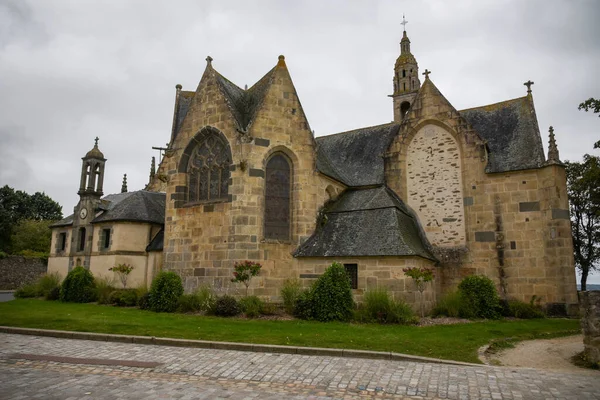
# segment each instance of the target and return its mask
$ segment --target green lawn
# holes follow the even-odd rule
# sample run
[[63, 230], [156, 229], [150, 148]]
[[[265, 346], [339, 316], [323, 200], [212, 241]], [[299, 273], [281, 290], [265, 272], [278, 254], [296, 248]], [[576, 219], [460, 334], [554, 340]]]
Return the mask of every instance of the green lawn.
[[477, 363], [477, 348], [495, 339], [511, 337], [521, 339], [562, 336], [579, 333], [579, 320], [559, 319], [478, 322], [466, 324], [421, 327], [366, 324], [326, 323], [299, 321], [272, 321], [209, 317], [179, 314], [161, 314], [129, 308], [122, 308], [92, 304], [78, 304], [28, 299], [0, 303], [0, 325], [48, 329], [192, 339], [284, 345], [387, 351]]

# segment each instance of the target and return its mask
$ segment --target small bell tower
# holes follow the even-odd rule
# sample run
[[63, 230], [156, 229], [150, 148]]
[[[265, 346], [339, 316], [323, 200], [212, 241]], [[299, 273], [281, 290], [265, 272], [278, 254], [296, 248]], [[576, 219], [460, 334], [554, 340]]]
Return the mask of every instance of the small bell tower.
[[100, 198], [103, 194], [103, 186], [105, 163], [106, 159], [104, 157], [103, 153], [99, 150], [98, 145], [99, 138], [96, 137], [94, 146], [83, 158], [79, 192], [77, 193], [81, 196], [88, 196]]
[[417, 61], [411, 52], [410, 45], [410, 41], [407, 35], [405, 27], [408, 22], [403, 15], [403, 36], [400, 43], [401, 54], [396, 61], [394, 69], [393, 86], [394, 90], [392, 95], [389, 96], [393, 98], [394, 116], [394, 122], [401, 122], [411, 105], [421, 85], [419, 78]]

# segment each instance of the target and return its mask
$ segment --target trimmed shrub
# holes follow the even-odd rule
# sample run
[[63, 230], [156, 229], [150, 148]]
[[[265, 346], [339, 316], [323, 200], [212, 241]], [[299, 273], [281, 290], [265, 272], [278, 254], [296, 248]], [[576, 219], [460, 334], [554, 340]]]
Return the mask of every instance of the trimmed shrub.
[[318, 278], [311, 291], [311, 296], [313, 318], [323, 322], [336, 320], [341, 321], [347, 321], [351, 319], [355, 305], [352, 296], [350, 279], [345, 269], [342, 264], [335, 262]]
[[126, 307], [133, 307], [137, 305], [138, 299], [137, 289], [116, 289], [110, 294], [109, 299], [109, 303], [117, 306]]
[[465, 314], [473, 314], [469, 311], [465, 311], [468, 307], [461, 294], [459, 291], [454, 291], [448, 293], [439, 299], [437, 303], [431, 312], [432, 316], [435, 317], [444, 316], [449, 317], [453, 317], [457, 318]]
[[458, 288], [465, 303], [465, 307], [461, 308], [461, 317], [470, 318], [476, 318], [497, 319], [500, 315], [500, 301], [494, 284], [492, 280], [484, 276], [472, 275], [463, 279], [458, 286]]
[[261, 299], [256, 296], [247, 296], [240, 299], [239, 304], [242, 311], [248, 318], [255, 318], [260, 316], [262, 310], [264, 305], [264, 303]]
[[155, 277], [150, 288], [148, 301], [149, 303], [149, 309], [156, 312], [173, 312], [177, 309], [179, 299], [183, 293], [183, 287], [181, 279], [177, 273], [170, 271], [162, 271]]
[[235, 316], [241, 313], [241, 309], [239, 304], [237, 300], [233, 297], [228, 295], [224, 295], [217, 298], [215, 303], [214, 312], [215, 315], [225, 317]]
[[303, 291], [301, 286], [301, 282], [297, 279], [286, 279], [283, 283], [283, 285], [280, 291], [283, 300], [284, 308], [287, 313], [291, 315], [294, 313], [294, 310], [297, 299], [299, 298]]
[[508, 306], [510, 311], [510, 315], [514, 317], [524, 319], [528, 319], [545, 318], [545, 315], [541, 309], [532, 304], [529, 304], [521, 301], [515, 300], [508, 301]]
[[396, 301], [391, 297], [386, 289], [382, 288], [367, 291], [364, 296], [363, 301], [355, 313], [355, 319], [360, 322], [374, 322], [388, 324], [409, 324], [416, 323], [418, 320], [414, 312], [410, 306], [403, 301]]
[[114, 280], [106, 277], [95, 278], [97, 299], [98, 304], [111, 304], [110, 299], [111, 294], [117, 289], [113, 286]]
[[86, 303], [95, 301], [97, 296], [96, 291], [96, 287], [93, 275], [90, 271], [80, 266], [78, 266], [69, 272], [61, 286], [60, 293], [60, 301], [67, 302]]

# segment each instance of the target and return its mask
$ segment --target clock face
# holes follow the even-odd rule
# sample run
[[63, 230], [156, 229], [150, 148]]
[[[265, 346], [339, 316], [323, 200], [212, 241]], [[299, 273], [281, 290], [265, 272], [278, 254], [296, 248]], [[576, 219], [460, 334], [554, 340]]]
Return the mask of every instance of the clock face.
[[88, 209], [84, 208], [82, 209], [81, 209], [80, 213], [80, 217], [81, 219], [85, 219], [87, 216], [87, 210]]

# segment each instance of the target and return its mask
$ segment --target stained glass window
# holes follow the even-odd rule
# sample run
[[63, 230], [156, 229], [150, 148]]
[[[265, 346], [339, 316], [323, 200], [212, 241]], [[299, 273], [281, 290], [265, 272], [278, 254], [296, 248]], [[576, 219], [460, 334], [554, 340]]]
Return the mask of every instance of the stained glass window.
[[291, 211], [290, 202], [291, 180], [290, 174], [291, 170], [290, 163], [284, 154], [277, 154], [269, 159], [266, 168], [266, 185], [265, 198], [264, 233], [266, 239], [286, 240], [290, 240], [290, 225]]
[[228, 183], [230, 175], [229, 169], [231, 162], [231, 157], [228, 145], [216, 133], [209, 133], [201, 143], [192, 152], [188, 166], [188, 201], [191, 202], [215, 200], [228, 199]]

